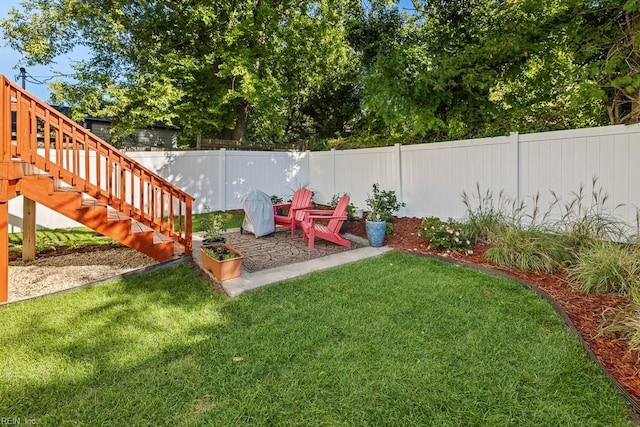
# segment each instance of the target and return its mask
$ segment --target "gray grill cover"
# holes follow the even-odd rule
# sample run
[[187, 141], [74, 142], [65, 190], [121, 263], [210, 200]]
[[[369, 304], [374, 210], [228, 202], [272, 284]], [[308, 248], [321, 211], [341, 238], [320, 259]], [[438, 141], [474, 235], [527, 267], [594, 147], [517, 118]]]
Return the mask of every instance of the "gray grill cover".
[[242, 229], [253, 233], [257, 237], [275, 233], [275, 227], [273, 207], [270, 197], [264, 192], [257, 190], [253, 190], [245, 196], [241, 203], [245, 213]]

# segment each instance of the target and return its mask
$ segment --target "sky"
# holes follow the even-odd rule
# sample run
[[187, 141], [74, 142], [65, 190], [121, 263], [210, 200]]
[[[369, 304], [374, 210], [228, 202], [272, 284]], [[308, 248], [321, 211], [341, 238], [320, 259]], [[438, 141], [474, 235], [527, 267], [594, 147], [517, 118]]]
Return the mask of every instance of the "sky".
[[[64, 73], [71, 73], [72, 71], [68, 65], [69, 61], [68, 58], [58, 58], [57, 63], [47, 66], [34, 66], [26, 67], [22, 61], [22, 57], [21, 53], [13, 50], [6, 46], [6, 39], [0, 38], [0, 73], [9, 79], [21, 83], [18, 78], [20, 66], [25, 66], [27, 73], [35, 78], [35, 80], [41, 81], [52, 76], [57, 72]], [[49, 101], [49, 90], [45, 84], [37, 84], [30, 82], [26, 82], [26, 89], [34, 95], [44, 101]], [[8, 15], [8, 11], [13, 7], [19, 6], [20, 0], [0, 0], [0, 19], [5, 19]]]
[[[20, 72], [19, 67], [24, 66], [28, 74], [34, 78], [26, 83], [26, 89], [34, 95], [44, 101], [49, 101], [49, 92], [48, 87], [44, 84], [37, 84], [32, 80], [42, 81], [51, 77], [58, 73], [67, 74], [74, 72], [69, 66], [70, 60], [81, 59], [81, 53], [73, 53], [66, 57], [57, 58], [56, 63], [46, 66], [32, 66], [26, 67], [22, 60], [22, 56], [20, 52], [15, 51], [6, 46], [6, 40], [2, 38], [0, 41], [0, 74], [4, 75], [9, 79], [22, 83], [18, 76]], [[19, 6], [21, 0], [0, 0], [0, 19], [7, 18], [9, 9]], [[402, 0], [399, 7], [411, 7], [411, 0]]]

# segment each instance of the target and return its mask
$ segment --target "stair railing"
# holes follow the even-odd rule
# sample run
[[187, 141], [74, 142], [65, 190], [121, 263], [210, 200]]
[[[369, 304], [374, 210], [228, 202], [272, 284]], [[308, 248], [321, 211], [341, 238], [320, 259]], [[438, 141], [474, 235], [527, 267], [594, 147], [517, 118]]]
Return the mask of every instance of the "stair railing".
[[183, 245], [187, 254], [192, 252], [192, 205], [194, 198], [152, 171], [148, 169], [53, 108], [31, 95], [0, 74], [1, 131], [0, 139], [2, 160], [20, 159], [52, 176], [108, 205]]

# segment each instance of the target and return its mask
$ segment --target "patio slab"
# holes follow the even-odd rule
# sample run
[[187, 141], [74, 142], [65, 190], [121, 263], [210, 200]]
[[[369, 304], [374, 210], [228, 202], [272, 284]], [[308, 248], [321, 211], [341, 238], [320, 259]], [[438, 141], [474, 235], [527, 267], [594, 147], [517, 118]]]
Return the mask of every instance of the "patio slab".
[[[262, 237], [257, 239], [251, 234], [251, 246], [243, 253], [254, 261], [248, 263], [249, 268], [256, 271], [250, 271], [244, 267], [240, 277], [220, 282], [228, 296], [234, 297], [244, 292], [284, 280], [301, 276], [312, 272], [334, 267], [383, 254], [391, 249], [387, 247], [376, 248], [368, 246], [366, 240], [350, 235], [344, 236], [354, 242], [354, 247], [350, 249], [319, 240], [315, 241], [318, 249], [308, 250], [304, 241], [300, 235], [291, 239], [289, 235], [289, 230], [278, 228], [274, 237]], [[193, 259], [201, 266], [201, 259], [200, 248], [202, 244], [202, 236], [196, 232], [193, 237]], [[233, 246], [239, 242], [239, 229], [228, 231], [228, 242]], [[277, 247], [278, 261], [277, 266], [271, 267], [276, 264], [273, 255]], [[266, 260], [262, 267], [258, 265], [261, 258]]]

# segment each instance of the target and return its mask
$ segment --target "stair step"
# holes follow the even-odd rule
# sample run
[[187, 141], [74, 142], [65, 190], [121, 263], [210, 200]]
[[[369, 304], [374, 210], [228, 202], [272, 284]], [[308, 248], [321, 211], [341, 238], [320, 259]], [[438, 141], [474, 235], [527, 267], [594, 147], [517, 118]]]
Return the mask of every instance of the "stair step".
[[104, 203], [89, 197], [85, 197], [83, 193], [71, 187], [62, 187], [54, 190], [54, 181], [52, 177], [42, 176], [34, 176], [24, 180], [20, 185], [20, 190], [23, 195], [56, 211], [90, 228], [131, 248], [146, 254], [160, 261], [172, 258], [178, 249], [174, 241], [149, 227], [108, 206]]

